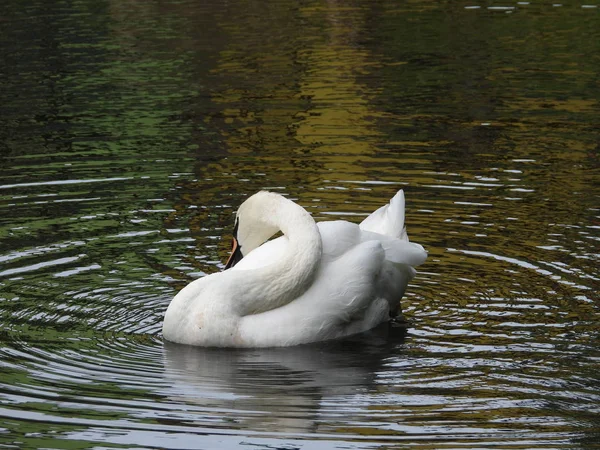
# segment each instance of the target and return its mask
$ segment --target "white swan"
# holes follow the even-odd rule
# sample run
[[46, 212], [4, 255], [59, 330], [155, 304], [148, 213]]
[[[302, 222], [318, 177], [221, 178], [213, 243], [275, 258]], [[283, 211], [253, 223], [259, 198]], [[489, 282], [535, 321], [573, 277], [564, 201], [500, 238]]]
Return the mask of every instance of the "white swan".
[[[227, 265], [234, 268], [206, 276], [190, 283], [175, 296], [165, 314], [162, 334], [166, 340], [186, 344], [213, 347], [263, 347], [286, 346], [337, 338], [369, 330], [396, 313], [408, 282], [416, 273], [413, 267], [425, 262], [427, 254], [421, 245], [409, 242], [404, 226], [404, 195], [401, 189], [388, 204], [375, 211], [359, 225], [344, 221], [315, 222], [306, 210], [279, 194], [262, 191], [248, 198], [238, 209], [234, 231], [234, 250]], [[267, 242], [279, 230], [284, 236]]]

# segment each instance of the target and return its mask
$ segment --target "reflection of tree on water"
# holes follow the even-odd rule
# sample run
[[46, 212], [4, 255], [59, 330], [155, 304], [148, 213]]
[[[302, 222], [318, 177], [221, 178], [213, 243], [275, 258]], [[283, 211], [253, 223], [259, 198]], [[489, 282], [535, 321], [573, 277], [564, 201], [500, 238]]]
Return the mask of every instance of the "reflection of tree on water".
[[[211, 95], [199, 97], [191, 118], [207, 132], [197, 134], [198, 152], [194, 173], [197, 179], [180, 183], [178, 191], [174, 192], [175, 210], [165, 221], [169, 229], [187, 226], [206, 244], [202, 250], [189, 248], [186, 263], [205, 272], [211, 272], [228, 251], [228, 244], [218, 239], [230, 229], [234, 210], [248, 194], [267, 188], [290, 194], [311, 212], [319, 209], [321, 202], [331, 211], [345, 211], [344, 204], [349, 201], [370, 212], [379, 206], [366, 189], [323, 189], [324, 179], [336, 184], [341, 180], [366, 180], [378, 178], [379, 174], [369, 174], [366, 162], [383, 134], [376, 130], [375, 121], [378, 112], [368, 105], [373, 94], [357, 79], [371, 63], [369, 51], [357, 44], [369, 9], [357, 8], [350, 14], [345, 6], [332, 3], [322, 7], [309, 6], [290, 10], [286, 4], [276, 3], [237, 5], [225, 14], [218, 13], [220, 50], [217, 59], [209, 61], [210, 66], [198, 68], [204, 73], [205, 92]], [[382, 201], [387, 201], [396, 191], [391, 187]], [[264, 39], [264, 29], [268, 29], [272, 39]]]
[[297, 125], [296, 136], [299, 141], [314, 148], [311, 154], [323, 162], [323, 176], [334, 181], [348, 180], [361, 181], [378, 179], [378, 174], [370, 173], [365, 163], [372, 159], [376, 146], [382, 140], [383, 132], [377, 129], [376, 119], [384, 114], [370, 103], [370, 99], [376, 95], [377, 90], [359, 82], [359, 77], [380, 64], [365, 46], [359, 44], [362, 35], [365, 31], [368, 9], [358, 8], [348, 8], [342, 2], [330, 1], [326, 7], [305, 8], [302, 12], [308, 23], [324, 35], [299, 50], [299, 58], [307, 68], [302, 78], [300, 87], [302, 95], [311, 99], [311, 108], [301, 115], [302, 119]]
[[[375, 384], [375, 377], [393, 348], [404, 341], [405, 330], [385, 325], [371, 332], [343, 340], [296, 347], [249, 350], [201, 348], [165, 343], [165, 377], [173, 384], [167, 395], [179, 402], [200, 407], [211, 414], [220, 416], [222, 421], [217, 427], [238, 427], [283, 432], [299, 432], [314, 431], [319, 425], [321, 412], [322, 402], [340, 397], [347, 399], [351, 406], [352, 396]], [[189, 414], [187, 420], [202, 422], [201, 416]]]

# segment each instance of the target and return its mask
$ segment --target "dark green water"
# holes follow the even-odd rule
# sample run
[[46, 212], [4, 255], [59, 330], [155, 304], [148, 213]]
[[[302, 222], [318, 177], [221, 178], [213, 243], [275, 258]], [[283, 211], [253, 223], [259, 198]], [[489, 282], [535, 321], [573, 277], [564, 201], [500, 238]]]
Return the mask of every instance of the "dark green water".
[[[600, 4], [595, 0], [553, 6], [551, 2], [310, 1], [76, 1], [4, 0], [0, 10], [0, 445], [6, 448], [479, 448], [594, 448], [600, 441], [600, 132]], [[428, 249], [430, 255], [402, 302], [412, 326], [405, 335], [396, 329], [343, 342], [280, 350], [216, 351], [164, 345], [160, 333], [163, 314], [172, 296], [191, 279], [219, 270], [228, 253], [233, 211], [245, 197], [264, 187], [293, 197], [319, 220], [344, 219], [356, 221], [385, 202], [401, 187], [406, 190], [408, 235]]]

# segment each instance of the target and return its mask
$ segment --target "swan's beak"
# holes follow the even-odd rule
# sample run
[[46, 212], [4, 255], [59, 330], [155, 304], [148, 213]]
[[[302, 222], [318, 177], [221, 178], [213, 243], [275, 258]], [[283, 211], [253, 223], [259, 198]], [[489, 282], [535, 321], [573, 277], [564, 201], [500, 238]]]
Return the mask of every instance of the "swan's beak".
[[243, 257], [243, 255], [241, 251], [241, 247], [238, 243], [237, 239], [234, 236], [233, 241], [232, 251], [230, 256], [226, 263], [225, 267], [225, 271], [226, 270], [236, 265]]

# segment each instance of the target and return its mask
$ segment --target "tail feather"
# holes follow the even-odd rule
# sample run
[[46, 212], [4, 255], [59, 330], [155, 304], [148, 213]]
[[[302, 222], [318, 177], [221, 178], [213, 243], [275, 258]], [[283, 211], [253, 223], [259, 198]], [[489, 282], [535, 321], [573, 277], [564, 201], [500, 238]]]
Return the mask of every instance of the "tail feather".
[[379, 208], [362, 221], [360, 228], [365, 231], [369, 231], [408, 241], [408, 238], [404, 224], [405, 218], [405, 200], [403, 190], [399, 190], [389, 203]]

